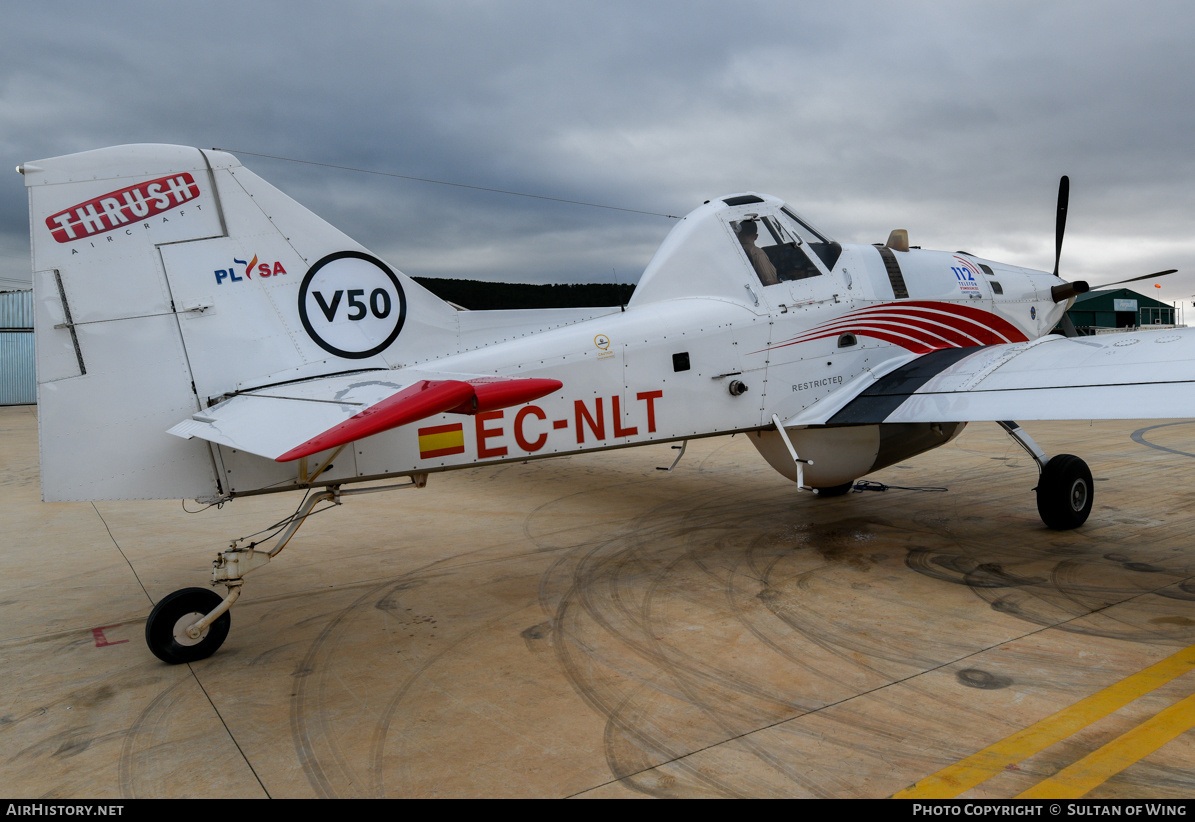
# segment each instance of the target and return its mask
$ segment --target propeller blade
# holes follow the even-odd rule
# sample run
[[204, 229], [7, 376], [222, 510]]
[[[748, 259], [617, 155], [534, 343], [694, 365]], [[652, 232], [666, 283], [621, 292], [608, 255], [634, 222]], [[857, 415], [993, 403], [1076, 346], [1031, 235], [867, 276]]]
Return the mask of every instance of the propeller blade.
[[1060, 178], [1056, 223], [1056, 256], [1053, 274], [1058, 277], [1060, 258], [1066, 221], [1066, 217], [1069, 199], [1069, 177], [1065, 175]]
[[1176, 273], [1178, 269], [1172, 269], [1114, 282], [1095, 286], [1096, 289], [1102, 289], [1118, 285], [1126, 284], [1148, 279], [1159, 278], [1171, 274]]

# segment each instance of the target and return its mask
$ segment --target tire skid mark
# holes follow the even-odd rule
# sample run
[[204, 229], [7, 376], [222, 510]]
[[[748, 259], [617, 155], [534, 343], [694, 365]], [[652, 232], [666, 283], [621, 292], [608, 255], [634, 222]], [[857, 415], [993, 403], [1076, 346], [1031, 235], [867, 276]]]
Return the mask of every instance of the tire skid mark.
[[[790, 718], [805, 711], [797, 709], [759, 683], [733, 674], [729, 671], [712, 670], [698, 657], [682, 652], [677, 648], [665, 648], [664, 654], [672, 664], [669, 670], [688, 702], [702, 712], [706, 720], [720, 731], [719, 736], [732, 740], [735, 746], [743, 749], [784, 777], [817, 796], [816, 786], [805, 782], [800, 773], [767, 745], [758, 743], [752, 733], [769, 717]], [[666, 567], [650, 586], [644, 600], [643, 621], [650, 636], [657, 632], [652, 617], [652, 608], [665, 575], [672, 576], [672, 571], [682, 562], [691, 562], [706, 573], [713, 583], [723, 582], [722, 589], [725, 593], [725, 582], [702, 566], [697, 557], [687, 553]], [[741, 705], [736, 702], [725, 703], [718, 698], [718, 692], [729, 689], [746, 698]], [[728, 783], [721, 786], [731, 796], [739, 796], [744, 786], [753, 795], [752, 785], [733, 787]], [[774, 703], [769, 707], [752, 705], [753, 701]], [[676, 663], [678, 659], [685, 661], [683, 666]]]
[[[375, 729], [371, 739], [369, 759], [369, 772], [372, 778], [371, 789], [373, 798], [389, 798], [386, 785], [389, 779], [397, 775], [401, 779], [404, 773], [393, 774], [386, 771], [386, 751], [399, 709], [413, 688], [431, 673], [438, 664], [481, 636], [491, 636], [495, 626], [509, 620], [513, 614], [509, 612], [504, 612], [476, 624], [458, 638], [449, 642], [444, 648], [430, 656], [407, 674], [387, 701], [375, 725]], [[407, 586], [404, 581], [394, 587], [398, 589]], [[524, 610], [524, 606], [519, 606], [518, 611]]]
[[118, 762], [118, 784], [122, 798], [132, 799], [168, 796], [172, 794], [172, 788], [149, 780], [145, 768], [139, 767], [141, 760], [157, 756], [159, 747], [174, 744], [168, 739], [159, 739], [162, 730], [168, 727], [176, 706], [184, 697], [182, 687], [186, 680], [181, 678], [158, 694], [139, 715], [127, 733]]
[[[546, 577], [569, 571], [573, 583], [562, 592], [554, 614], [559, 659], [575, 689], [590, 705], [608, 718], [607, 747], [612, 773], [621, 779], [695, 750], [691, 739], [680, 747], [666, 742], [667, 727], [653, 734], [642, 717], [651, 715], [646, 706], [638, 704], [645, 694], [677, 700], [697, 712], [705, 730], [697, 748], [734, 738], [735, 745], [783, 774], [787, 780], [801, 782], [801, 776], [770, 751], [744, 737], [759, 727], [803, 712], [790, 697], [734, 671], [710, 665], [709, 660], [679, 649], [659, 639], [666, 630], [654, 613], [658, 601], [700, 604], [711, 593], [725, 601], [732, 573], [717, 571], [703, 558], [710, 528], [734, 531], [739, 500], [732, 499], [711, 516], [709, 506], [698, 506], [683, 512], [652, 510], [639, 519], [650, 525], [606, 557], [598, 546], [573, 563], [562, 557]], [[611, 668], [639, 685], [620, 699], [585, 681], [588, 663]], [[598, 652], [582, 616], [636, 657], [633, 661], [617, 658], [609, 651]], [[645, 553], [656, 551], [655, 536], [675, 537], [683, 544], [678, 554], [659, 558], [651, 569]], [[702, 774], [700, 796], [713, 787], [723, 796], [740, 796], [741, 786], [710, 782], [710, 776]], [[677, 577], [695, 576], [708, 587], [699, 596], [676, 584]], [[643, 755], [620, 763], [628, 754], [613, 743], [617, 739], [634, 741]], [[659, 795], [676, 795], [673, 791], [647, 787], [638, 780], [627, 782], [635, 789]], [[673, 761], [669, 765], [693, 773], [690, 765]], [[544, 593], [562, 587], [548, 582], [540, 586]], [[623, 586], [624, 579], [640, 586], [634, 593]], [[636, 671], [638, 660], [648, 664], [648, 674]], [[803, 787], [813, 795], [821, 793], [810, 783]], [[752, 706], [751, 702], [767, 702], [767, 707]], [[773, 556], [766, 561], [774, 565], [780, 558]], [[720, 547], [724, 536], [715, 540], [715, 548]]]
[[[352, 637], [360, 619], [371, 619], [380, 611], [389, 622], [399, 610], [400, 594], [424, 585], [426, 568], [369, 587], [349, 604], [326, 617], [326, 624], [311, 644], [294, 674], [298, 681], [291, 704], [292, 737], [305, 775], [320, 798], [386, 798], [391, 795], [387, 786], [406, 782], [405, 756], [387, 757], [395, 739], [396, 721], [413, 689], [427, 678], [436, 666], [482, 635], [492, 634], [495, 624], [511, 618], [508, 612], [471, 624], [471, 628], [414, 665], [374, 651], [366, 660], [368, 670], [353, 673], [373, 677], [373, 682], [384, 681], [386, 690], [366, 689], [356, 715], [346, 716], [342, 709], [351, 686], [342, 680], [338, 658], [342, 654], [353, 656]], [[362, 755], [344, 750], [341, 740], [352, 742], [367, 739], [367, 751]], [[408, 645], [408, 639], [389, 627], [396, 646]], [[399, 734], [399, 745], [405, 745], [406, 737]], [[369, 729], [363, 738], [356, 728]]]
[[[1106, 556], [1067, 556], [1059, 558], [1028, 550], [1017, 555], [1007, 549], [973, 546], [950, 556], [939, 554], [927, 563], [926, 552], [911, 552], [907, 561], [909, 569], [943, 581], [965, 586], [997, 611], [1039, 626], [1054, 628], [1071, 633], [1137, 642], [1191, 644], [1195, 632], [1180, 621], [1144, 624], [1136, 618], [1139, 609], [1112, 609], [1110, 607], [1153, 595], [1174, 602], [1174, 608], [1191, 598], [1186, 587], [1193, 587], [1195, 567], [1188, 565], [1175, 568], [1172, 558], [1169, 566], [1139, 561], [1111, 561]], [[991, 585], [971, 574], [943, 573], [942, 568], [980, 567], [986, 559], [989, 566], [999, 567], [1003, 577], [1020, 581], [1016, 584]], [[1026, 566], [1026, 572], [1014, 570], [1020, 565]], [[1173, 627], [1162, 631], [1159, 626], [1168, 624]], [[1143, 557], [1150, 548], [1143, 546]]]
[[393, 581], [369, 587], [349, 605], [338, 612], [330, 619], [310, 646], [299, 667], [292, 675], [297, 679], [296, 692], [292, 698], [290, 714], [292, 735], [300, 765], [310, 784], [320, 798], [347, 798], [356, 794], [341, 792], [360, 782], [336, 740], [338, 735], [331, 719], [322, 708], [328, 696], [326, 683], [329, 672], [334, 672], [334, 662], [327, 658], [335, 652], [343, 628], [351, 615], [365, 603], [378, 601], [379, 594], [392, 586]]
[[[1090, 546], [1063, 535], [1045, 549], [1021, 548], [937, 510], [915, 510], [902, 517], [861, 519], [849, 509], [840, 523], [780, 496], [763, 498], [727, 488], [715, 503], [678, 507], [674, 502], [658, 506], [619, 526], [610, 539], [577, 545], [562, 554], [540, 579], [540, 603], [550, 619], [558, 662], [577, 695], [607, 721], [604, 737], [609, 771], [627, 787], [654, 796], [769, 795], [777, 786], [766, 779], [745, 789], [741, 770], [732, 783], [697, 767], [695, 753], [724, 743], [766, 765], [791, 795], [842, 796], [858, 792], [827, 767], [813, 776], [796, 765], [788, 746], [827, 741], [788, 721], [832, 703], [803, 690], [806, 680], [850, 698], [865, 691], [883, 703], [885, 685], [898, 681], [918, 690], [917, 675], [967, 658], [978, 649], [965, 637], [935, 636], [932, 649], [922, 648], [916, 633], [891, 634], [866, 607], [856, 612], [844, 607], [853, 587], [861, 604], [878, 595], [911, 626], [932, 615], [893, 574], [904, 570], [965, 588], [997, 610], [1031, 624], [1136, 641], [1183, 641], [1195, 625], [1178, 615], [1138, 626], [1132, 613], [1118, 613], [1099, 623], [1102, 608], [1149, 592], [1173, 597], [1177, 607], [1195, 595], [1190, 569], [1143, 556], [1124, 562], [1124, 580], [1085, 578], [1091, 567]], [[966, 717], [977, 710], [965, 688], [948, 705], [927, 703], [922, 710], [904, 712], [918, 719], [895, 734], [886, 722], [853, 713], [841, 729], [845, 746], [880, 758], [906, 756], [910, 746], [942, 746], [937, 729], [944, 708]], [[746, 636], [767, 650], [795, 677], [790, 689], [729, 666], [705, 644], [686, 642], [684, 611], [693, 610], [692, 623], [726, 633], [725, 613], [713, 611], [716, 592]], [[900, 583], [877, 589], [859, 575], [872, 573]], [[844, 722], [842, 713], [830, 713], [818, 721], [833, 728]], [[809, 652], [812, 646], [835, 661], [821, 667]], [[742, 509], [751, 508], [753, 528], [743, 528]], [[552, 512], [548, 503], [529, 515], [529, 519]], [[1007, 681], [1003, 675], [971, 670], [995, 681]], [[877, 535], [885, 548], [870, 548], [866, 542]], [[765, 739], [753, 731], [775, 727]]]

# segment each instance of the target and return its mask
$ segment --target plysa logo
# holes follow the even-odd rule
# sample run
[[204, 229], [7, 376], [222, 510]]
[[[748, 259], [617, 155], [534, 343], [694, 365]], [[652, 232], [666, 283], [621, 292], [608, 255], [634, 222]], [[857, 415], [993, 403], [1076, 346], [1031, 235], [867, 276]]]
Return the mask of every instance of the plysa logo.
[[304, 328], [315, 343], [336, 356], [353, 359], [366, 358], [380, 353], [398, 337], [405, 319], [405, 296], [397, 276], [380, 260], [358, 251], [341, 251], [322, 258], [306, 274], [299, 291], [298, 310]]
[[45, 222], [57, 242], [65, 243], [107, 232], [136, 221], [157, 215], [175, 208], [197, 197], [201, 192], [191, 173], [181, 173], [145, 182], [103, 195], [71, 207], [48, 217]]
[[[281, 262], [259, 262], [259, 257], [255, 254], [250, 261], [233, 258], [234, 267], [226, 269], [213, 270], [217, 285], [222, 285], [225, 281], [232, 282], [241, 282], [247, 279], [251, 280], [255, 271], [259, 278], [267, 278], [273, 276], [287, 274]], [[238, 275], [236, 265], [244, 267], [242, 272]]]

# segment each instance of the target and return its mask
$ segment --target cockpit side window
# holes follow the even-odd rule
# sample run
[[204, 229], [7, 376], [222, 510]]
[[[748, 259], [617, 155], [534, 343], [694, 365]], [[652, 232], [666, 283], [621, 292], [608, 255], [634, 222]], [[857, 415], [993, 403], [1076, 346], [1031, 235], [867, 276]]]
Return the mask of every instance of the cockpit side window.
[[817, 276], [821, 273], [801, 248], [801, 240], [791, 229], [775, 216], [760, 216], [751, 213], [744, 219], [731, 222], [732, 227], [761, 283], [765, 286]]

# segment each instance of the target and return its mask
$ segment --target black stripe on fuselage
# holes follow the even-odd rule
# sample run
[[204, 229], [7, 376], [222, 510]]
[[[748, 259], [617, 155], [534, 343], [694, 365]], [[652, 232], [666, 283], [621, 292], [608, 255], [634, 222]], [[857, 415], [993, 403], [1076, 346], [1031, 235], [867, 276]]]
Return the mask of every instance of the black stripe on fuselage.
[[962, 359], [981, 350], [983, 346], [961, 348], [948, 348], [930, 352], [884, 376], [841, 409], [826, 422], [830, 425], [880, 424], [907, 399], [932, 378]]
[[893, 289], [894, 297], [899, 299], [908, 298], [909, 294], [899, 264], [893, 251], [886, 247], [881, 247], [876, 248], [881, 256]]

